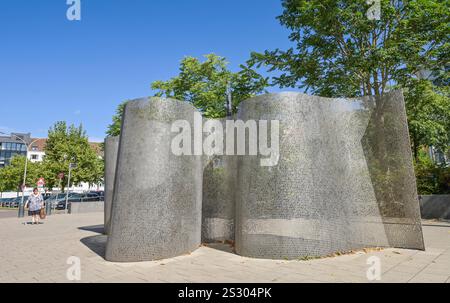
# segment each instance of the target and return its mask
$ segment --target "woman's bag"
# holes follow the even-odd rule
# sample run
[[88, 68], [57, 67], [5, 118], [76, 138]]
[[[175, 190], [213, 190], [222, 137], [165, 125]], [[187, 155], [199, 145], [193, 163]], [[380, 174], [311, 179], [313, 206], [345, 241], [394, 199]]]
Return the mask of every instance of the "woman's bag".
[[40, 219], [45, 219], [46, 217], [46, 215], [45, 208], [41, 208], [39, 216], [40, 216]]

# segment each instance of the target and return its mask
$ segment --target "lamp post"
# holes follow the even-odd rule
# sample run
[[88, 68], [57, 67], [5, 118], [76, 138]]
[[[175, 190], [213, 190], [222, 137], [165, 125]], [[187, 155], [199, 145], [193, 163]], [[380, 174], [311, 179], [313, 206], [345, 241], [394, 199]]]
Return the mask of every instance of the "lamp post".
[[70, 189], [70, 185], [71, 173], [72, 168], [76, 168], [76, 163], [69, 163], [69, 169], [68, 180], [66, 196], [65, 210], [65, 214], [67, 214], [68, 206], [68, 201]]
[[[24, 217], [24, 193], [26, 185], [27, 170], [28, 162], [28, 158], [29, 146], [32, 146], [35, 142], [39, 140], [40, 139], [37, 139], [33, 141], [29, 144], [24, 140], [18, 136], [13, 134], [10, 134], [10, 136], [14, 137], [19, 140], [26, 146], [25, 165], [24, 170], [24, 174], [22, 186], [22, 198], [19, 206], [18, 217], [20, 218]], [[0, 132], [0, 134], [9, 135], [3, 132]]]
[[226, 94], [227, 100], [226, 105], [227, 117], [231, 117], [233, 115], [232, 102], [232, 91], [231, 82], [229, 82], [227, 83]]

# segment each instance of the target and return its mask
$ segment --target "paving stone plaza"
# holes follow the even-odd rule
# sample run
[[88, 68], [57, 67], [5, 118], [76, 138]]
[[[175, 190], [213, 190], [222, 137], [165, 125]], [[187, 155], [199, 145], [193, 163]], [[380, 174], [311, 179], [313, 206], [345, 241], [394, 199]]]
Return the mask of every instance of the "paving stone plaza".
[[[104, 260], [106, 239], [103, 233], [103, 213], [71, 215], [52, 215], [39, 226], [27, 225], [29, 218], [19, 219], [14, 216], [5, 215], [5, 211], [0, 211], [0, 237], [2, 241], [0, 248], [0, 283], [37, 282], [83, 283], [98, 282], [102, 283], [117, 282], [133, 283], [220, 282], [230, 283], [237, 282], [279, 283], [352, 282], [364, 283], [403, 282], [450, 282], [450, 223], [434, 221], [423, 221], [423, 228], [426, 251], [395, 249], [372, 250], [367, 252], [361, 251], [346, 255], [313, 260], [276, 260], [254, 259], [239, 256], [233, 253], [230, 245], [214, 244], [203, 246], [189, 254], [166, 260], [135, 263], [118, 263], [108, 262]], [[367, 263], [371, 256], [379, 257], [381, 269], [381, 280], [369, 281], [367, 273], [370, 267]], [[80, 281], [68, 279], [68, 273], [73, 265], [67, 261], [72, 257], [80, 258]]]

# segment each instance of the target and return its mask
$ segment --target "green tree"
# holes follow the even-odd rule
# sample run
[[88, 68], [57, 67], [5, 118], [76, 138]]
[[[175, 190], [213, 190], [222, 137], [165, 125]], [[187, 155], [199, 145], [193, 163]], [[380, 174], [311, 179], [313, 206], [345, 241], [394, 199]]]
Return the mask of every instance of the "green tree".
[[90, 184], [94, 184], [100, 182], [103, 176], [103, 162], [98, 156], [95, 151], [89, 143], [88, 138], [82, 126], [76, 127], [72, 125], [68, 127], [66, 123], [61, 121], [56, 123], [48, 132], [48, 138], [45, 150], [46, 155], [43, 164], [46, 168], [47, 176], [46, 180], [49, 187], [54, 187], [59, 184], [58, 173], [64, 173], [64, 178], [61, 185], [62, 189], [67, 183], [69, 163], [76, 163], [77, 167], [72, 170], [71, 184], [78, 184], [82, 182], [86, 182]]
[[415, 159], [414, 163], [416, 172], [416, 176], [418, 189], [418, 193], [422, 195], [437, 194], [450, 194], [450, 167], [443, 165], [439, 165], [433, 162], [423, 149], [419, 150], [417, 159]]
[[282, 0], [284, 11], [278, 18], [283, 26], [287, 27], [291, 32], [289, 38], [295, 46], [287, 50], [276, 49], [262, 53], [253, 53], [249, 65], [258, 67], [267, 66], [270, 71], [280, 71], [280, 75], [273, 78], [273, 84], [282, 87], [297, 87], [321, 96], [334, 97], [352, 97], [364, 95], [381, 95], [391, 86], [398, 84], [402, 85], [421, 70], [441, 71], [448, 62], [449, 46], [448, 40], [450, 15], [448, 11], [450, 4], [449, 0], [381, 0], [381, 20], [371, 20], [366, 16], [372, 5], [366, 4], [366, 0]]
[[[280, 74], [272, 78], [272, 85], [301, 88], [306, 92], [328, 97], [356, 97], [364, 95], [372, 95], [379, 96], [394, 88], [404, 88], [414, 153], [416, 154], [420, 146], [426, 144], [448, 145], [448, 119], [449, 107], [448, 94], [442, 93], [418, 79], [418, 75], [426, 70], [438, 75], [437, 83], [443, 84], [448, 83], [449, 41], [449, 0], [380, 0], [380, 21], [368, 17], [373, 5], [364, 0], [282, 0], [283, 14], [277, 18], [290, 32], [289, 38], [294, 46], [286, 50], [267, 50], [262, 53], [253, 52], [247, 66], [251, 68], [267, 67], [269, 72], [276, 71]], [[386, 117], [382, 103], [377, 101], [374, 113], [374, 125], [371, 131], [377, 135], [378, 140], [372, 144], [373, 152], [372, 170], [375, 180], [384, 180], [393, 171], [397, 171], [395, 159], [389, 159], [385, 137], [386, 121], [395, 121], [390, 117]], [[387, 201], [396, 195], [397, 189], [388, 181], [377, 194], [379, 201]], [[388, 213], [393, 216], [402, 214]]]
[[127, 101], [120, 103], [116, 110], [116, 112], [112, 119], [112, 123], [109, 125], [106, 133], [107, 135], [112, 137], [119, 136], [121, 131], [121, 127], [122, 117], [125, 107], [125, 106], [128, 101]]
[[431, 81], [425, 80], [410, 79], [405, 90], [405, 97], [409, 128], [413, 153], [417, 162], [419, 159], [419, 150], [424, 146], [434, 146], [443, 153], [447, 153], [449, 148], [450, 136], [450, 99], [447, 93], [438, 87], [434, 86]]
[[[0, 191], [20, 191], [21, 185], [23, 184], [23, 180], [25, 164], [25, 156], [16, 156], [11, 159], [10, 165], [0, 169]], [[40, 177], [45, 177], [46, 174], [42, 164], [40, 163], [33, 163], [30, 161], [28, 161], [27, 168], [27, 174], [26, 183], [27, 187], [35, 187], [37, 182]]]
[[226, 68], [228, 64], [225, 58], [212, 54], [205, 55], [206, 60], [202, 63], [199, 59], [192, 57], [185, 57], [181, 62], [179, 75], [167, 81], [156, 81], [152, 83], [151, 88], [158, 91], [155, 95], [160, 97], [164, 96], [190, 102], [203, 113], [205, 117], [214, 118], [224, 117], [227, 115], [225, 106], [227, 99], [227, 88], [231, 88], [233, 112], [236, 112], [238, 106], [242, 101], [260, 93], [264, 92], [268, 84], [268, 79], [260, 75], [251, 68], [241, 65], [241, 70], [235, 74]]
[[[3, 168], [0, 168], [0, 193], [7, 191], [7, 188], [5, 182], [6, 184], [5, 180], [6, 181], [3, 176]], [[1, 198], [1, 194], [0, 196]]]
[[[264, 78], [252, 69], [242, 65], [240, 72], [234, 73], [227, 69], [228, 64], [225, 58], [213, 54], [205, 55], [206, 60], [202, 63], [199, 59], [192, 57], [185, 57], [181, 62], [179, 75], [167, 81], [156, 81], [151, 84], [151, 88], [157, 91], [156, 96], [161, 97], [168, 97], [192, 103], [197, 108], [202, 111], [205, 117], [214, 118], [226, 117], [226, 113], [227, 89], [231, 88], [233, 112], [236, 112], [238, 105], [244, 100], [264, 92], [268, 84], [268, 78]], [[106, 132], [108, 136], [116, 136], [120, 135], [122, 117], [127, 100], [119, 105]]]

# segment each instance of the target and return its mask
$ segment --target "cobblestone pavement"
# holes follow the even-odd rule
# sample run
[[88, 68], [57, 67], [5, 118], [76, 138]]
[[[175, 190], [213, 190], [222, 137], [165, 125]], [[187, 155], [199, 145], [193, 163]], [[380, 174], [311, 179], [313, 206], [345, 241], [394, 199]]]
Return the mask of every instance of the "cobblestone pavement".
[[53, 215], [41, 225], [25, 225], [25, 219], [9, 218], [0, 219], [0, 282], [72, 282], [67, 279], [67, 273], [73, 264], [67, 264], [69, 257], [74, 256], [81, 259], [81, 282], [243, 282], [368, 282], [367, 273], [370, 266], [367, 262], [369, 257], [376, 256], [381, 260], [381, 282], [450, 282], [450, 223], [424, 221], [424, 233], [427, 250], [421, 251], [398, 249], [386, 249], [381, 251], [363, 252], [330, 258], [305, 261], [263, 260], [246, 258], [232, 254], [229, 246], [219, 244], [202, 247], [188, 255], [161, 261], [137, 263], [110, 263], [103, 259], [106, 236], [102, 235], [103, 225], [103, 213], [73, 215]]

